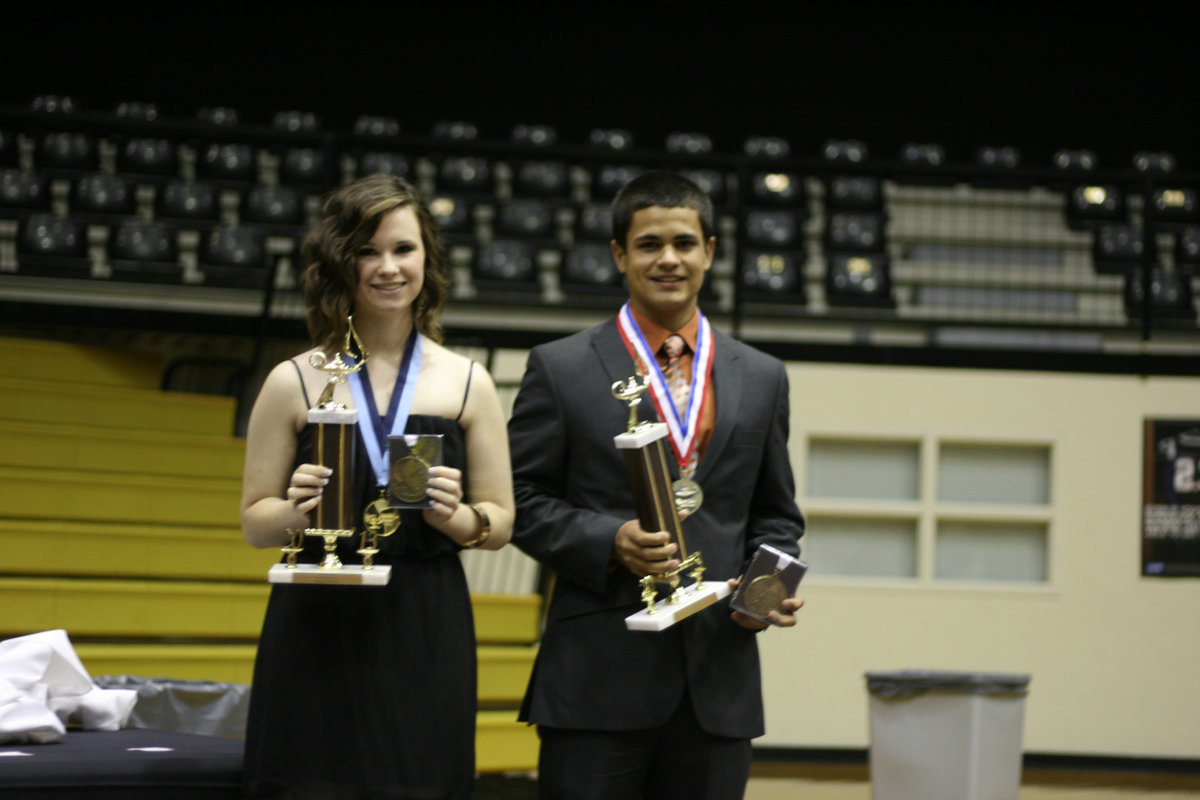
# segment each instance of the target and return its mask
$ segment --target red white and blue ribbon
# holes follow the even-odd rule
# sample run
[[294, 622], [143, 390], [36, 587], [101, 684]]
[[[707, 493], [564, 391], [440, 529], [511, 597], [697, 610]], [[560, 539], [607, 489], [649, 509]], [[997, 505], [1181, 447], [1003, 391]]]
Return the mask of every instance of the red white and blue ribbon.
[[[356, 408], [363, 409], [368, 413], [359, 415], [358, 423], [376, 478], [376, 486], [386, 486], [388, 481], [388, 435], [398, 435], [404, 433], [412, 404], [422, 359], [422, 336], [415, 329], [410, 336], [397, 375], [386, 416], [381, 417], [376, 406], [368, 375], [365, 368], [349, 374], [348, 380]], [[346, 356], [347, 362], [354, 364], [353, 357]]]
[[687, 408], [682, 418], [677, 410], [666, 380], [656, 356], [650, 349], [633, 315], [630, 305], [627, 301], [621, 309], [617, 318], [620, 335], [633, 360], [641, 365], [649, 379], [652, 398], [660, 419], [667, 424], [671, 447], [681, 468], [694, 462], [693, 456], [698, 440], [699, 422], [704, 408], [713, 360], [712, 334], [708, 321], [698, 309], [699, 322]]

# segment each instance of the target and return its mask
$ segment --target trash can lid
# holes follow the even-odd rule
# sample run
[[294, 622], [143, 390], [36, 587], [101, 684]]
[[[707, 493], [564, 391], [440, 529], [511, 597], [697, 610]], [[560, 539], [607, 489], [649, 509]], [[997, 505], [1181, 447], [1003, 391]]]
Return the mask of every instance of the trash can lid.
[[901, 698], [915, 696], [929, 691], [952, 692], [967, 694], [1026, 694], [1031, 676], [1027, 674], [983, 673], [907, 669], [897, 671], [865, 672], [868, 690], [873, 695], [885, 698]]

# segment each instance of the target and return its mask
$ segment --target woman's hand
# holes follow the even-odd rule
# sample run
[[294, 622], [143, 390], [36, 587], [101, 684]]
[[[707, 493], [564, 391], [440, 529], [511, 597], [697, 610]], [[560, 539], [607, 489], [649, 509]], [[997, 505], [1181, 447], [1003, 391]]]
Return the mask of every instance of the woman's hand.
[[432, 506], [423, 512], [426, 522], [440, 530], [449, 522], [459, 507], [463, 498], [462, 475], [461, 470], [445, 466], [430, 467], [427, 494], [432, 502]]
[[287, 500], [294, 506], [299, 513], [306, 514], [316, 507], [320, 500], [323, 492], [323, 488], [327, 485], [333, 469], [319, 465], [309, 464], [302, 464], [292, 473], [286, 493]]

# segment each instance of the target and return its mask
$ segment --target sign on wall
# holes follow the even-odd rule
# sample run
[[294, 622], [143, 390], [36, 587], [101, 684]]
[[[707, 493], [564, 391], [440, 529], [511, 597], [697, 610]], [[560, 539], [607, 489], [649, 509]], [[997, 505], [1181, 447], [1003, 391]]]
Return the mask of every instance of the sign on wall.
[[1144, 425], [1144, 491], [1142, 549], [1142, 575], [1163, 577], [1200, 576], [1200, 420], [1166, 420], [1146, 419]]

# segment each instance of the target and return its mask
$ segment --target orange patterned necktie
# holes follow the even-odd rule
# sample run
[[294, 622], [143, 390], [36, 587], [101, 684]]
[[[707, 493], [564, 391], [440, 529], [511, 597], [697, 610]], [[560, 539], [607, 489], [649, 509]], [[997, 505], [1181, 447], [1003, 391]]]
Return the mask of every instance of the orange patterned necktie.
[[[686, 423], [690, 390], [689, 384], [683, 368], [681, 357], [687, 350], [686, 341], [678, 334], [672, 334], [666, 338], [660, 351], [666, 358], [663, 373], [666, 383], [681, 422]], [[684, 477], [691, 477], [697, 463], [697, 452], [694, 448], [687, 463], [681, 466], [681, 472]]]
[[681, 357], [687, 347], [682, 335], [672, 334], [665, 339], [661, 352], [666, 356], [666, 361], [663, 371], [664, 376], [678, 414], [681, 421], [686, 418], [689, 389], [681, 361]]

